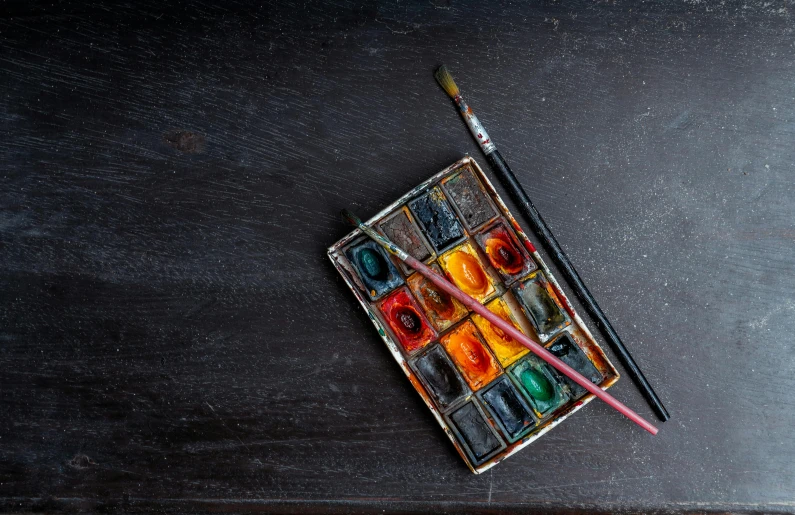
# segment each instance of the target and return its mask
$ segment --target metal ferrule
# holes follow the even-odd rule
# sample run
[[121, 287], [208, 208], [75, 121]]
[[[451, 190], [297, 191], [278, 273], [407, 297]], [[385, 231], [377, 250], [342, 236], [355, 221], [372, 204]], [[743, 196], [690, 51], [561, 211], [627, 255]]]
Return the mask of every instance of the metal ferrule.
[[469, 128], [472, 134], [486, 155], [492, 153], [497, 147], [492, 143], [488, 134], [470, 108], [459, 94], [454, 100]]
[[377, 232], [372, 228], [362, 223], [359, 225], [360, 229], [375, 241], [384, 247], [388, 251], [399, 258], [401, 260], [405, 260], [409, 256], [405, 251], [398, 247], [392, 242]]

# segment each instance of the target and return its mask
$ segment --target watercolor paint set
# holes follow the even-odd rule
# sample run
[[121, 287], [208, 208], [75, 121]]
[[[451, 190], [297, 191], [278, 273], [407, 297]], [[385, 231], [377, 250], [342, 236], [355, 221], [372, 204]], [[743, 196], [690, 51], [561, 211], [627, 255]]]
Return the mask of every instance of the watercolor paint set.
[[[479, 474], [534, 441], [595, 397], [531, 353], [529, 349], [394, 258], [357, 228], [328, 249], [329, 257], [368, 314], [388, 348], [472, 471]], [[604, 390], [613, 385], [619, 376], [563, 292], [554, 276], [473, 158], [467, 156], [416, 187], [366, 222], [415, 258], [444, 274], [453, 284], [537, 342]]]

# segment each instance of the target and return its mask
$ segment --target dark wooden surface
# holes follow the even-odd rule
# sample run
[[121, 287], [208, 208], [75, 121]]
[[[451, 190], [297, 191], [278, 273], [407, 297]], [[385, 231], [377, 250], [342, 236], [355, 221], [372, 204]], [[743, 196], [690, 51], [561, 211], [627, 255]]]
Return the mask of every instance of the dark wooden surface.
[[[0, 508], [6, 511], [78, 509], [129, 510], [402, 511], [531, 510], [655, 511], [795, 511], [795, 444], [792, 439], [795, 311], [795, 60], [795, 5], [779, 0], [728, 1], [487, 3], [434, 0], [422, 3], [236, 4], [140, 2], [113, 5], [10, 2], [0, 7]], [[471, 103], [673, 414], [655, 438], [595, 402], [536, 443], [480, 477], [470, 473], [410, 386], [325, 256], [325, 248], [347, 232], [336, 213], [345, 205], [368, 217], [415, 184], [468, 152], [485, 164], [451, 104], [433, 81], [433, 68], [448, 63]], [[648, 417], [653, 416], [626, 377], [614, 389], [615, 395]]]

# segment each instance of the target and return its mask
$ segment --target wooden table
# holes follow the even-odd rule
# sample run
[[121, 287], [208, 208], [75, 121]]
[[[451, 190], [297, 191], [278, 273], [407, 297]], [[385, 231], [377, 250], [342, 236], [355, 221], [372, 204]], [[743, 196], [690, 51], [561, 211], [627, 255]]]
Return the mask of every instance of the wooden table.
[[[379, 510], [446, 512], [515, 510], [524, 512], [793, 511], [795, 506], [793, 379], [795, 318], [795, 90], [794, 5], [784, 1], [607, 2], [482, 3], [433, 0], [422, 3], [231, 4], [140, 2], [112, 6], [18, 2], [3, 4], [0, 31], [0, 506], [4, 510], [362, 512]], [[653, 438], [596, 401], [528, 448], [480, 477], [470, 473], [410, 386], [325, 256], [325, 248], [347, 232], [337, 213], [347, 205], [366, 217], [466, 152], [486, 164], [431, 72], [445, 62], [673, 415]], [[628, 378], [621, 379], [612, 392], [647, 417], [653, 416]]]

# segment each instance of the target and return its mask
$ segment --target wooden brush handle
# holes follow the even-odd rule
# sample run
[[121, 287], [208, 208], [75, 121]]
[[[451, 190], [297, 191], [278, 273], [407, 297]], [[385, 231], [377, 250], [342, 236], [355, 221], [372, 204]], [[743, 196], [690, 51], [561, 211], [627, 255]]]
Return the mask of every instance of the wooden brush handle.
[[404, 261], [431, 281], [438, 287], [457, 299], [468, 308], [484, 317], [493, 325], [499, 328], [526, 347], [539, 357], [562, 373], [653, 435], [657, 433], [658, 429], [629, 408], [551, 353], [538, 343], [534, 341], [518, 330], [510, 323], [504, 320], [490, 311], [482, 304], [456, 287], [446, 279], [418, 260], [410, 256], [405, 256]]

